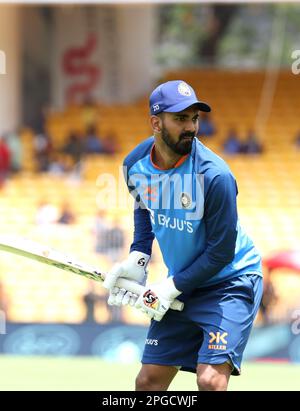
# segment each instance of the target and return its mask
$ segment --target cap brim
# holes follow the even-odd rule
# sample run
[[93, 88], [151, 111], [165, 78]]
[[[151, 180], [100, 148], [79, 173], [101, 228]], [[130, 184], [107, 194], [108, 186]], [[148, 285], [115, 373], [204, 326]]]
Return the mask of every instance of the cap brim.
[[178, 104], [164, 110], [166, 112], [170, 112], [174, 113], [182, 111], [193, 105], [196, 105], [199, 109], [201, 111], [206, 112], [210, 112], [211, 110], [211, 108], [207, 103], [196, 100], [197, 101], [193, 101], [187, 102], [189, 101], [182, 102]]

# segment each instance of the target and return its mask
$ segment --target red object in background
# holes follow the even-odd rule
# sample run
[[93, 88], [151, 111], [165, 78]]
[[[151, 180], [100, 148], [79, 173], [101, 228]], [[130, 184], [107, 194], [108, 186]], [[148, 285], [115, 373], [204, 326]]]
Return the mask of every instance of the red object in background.
[[0, 140], [0, 189], [3, 187], [4, 183], [9, 172], [10, 167], [11, 155], [10, 151], [6, 143], [1, 138]]
[[300, 273], [300, 250], [288, 250], [286, 251], [281, 251], [274, 254], [270, 257], [265, 259], [264, 260], [263, 262], [265, 267], [266, 267], [270, 270], [282, 268], [285, 268], [292, 269]]
[[[99, 79], [101, 70], [94, 64], [88, 61], [97, 47], [97, 38], [95, 34], [89, 34], [89, 35], [84, 46], [71, 48], [66, 51], [63, 56], [63, 70], [66, 75], [73, 77], [80, 76], [77, 81], [76, 77], [73, 84], [66, 89], [66, 99], [67, 103], [75, 103], [78, 95], [82, 97], [82, 100], [91, 94]], [[85, 77], [85, 81], [81, 79]]]
[[0, 139], [0, 172], [4, 172], [5, 173], [9, 171], [10, 165], [10, 151], [7, 145], [4, 141]]

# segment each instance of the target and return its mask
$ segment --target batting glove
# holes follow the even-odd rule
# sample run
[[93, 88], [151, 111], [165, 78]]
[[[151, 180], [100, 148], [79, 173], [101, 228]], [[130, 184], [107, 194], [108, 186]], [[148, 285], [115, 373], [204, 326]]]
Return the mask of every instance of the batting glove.
[[123, 306], [127, 305], [134, 306], [137, 300], [138, 296], [135, 294], [124, 289], [115, 286], [117, 279], [121, 277], [137, 282], [139, 284], [144, 285], [146, 281], [147, 275], [147, 266], [150, 259], [150, 256], [141, 252], [134, 251], [129, 254], [127, 259], [121, 263], [115, 265], [112, 269], [106, 276], [103, 285], [109, 292], [108, 304], [111, 305]]
[[182, 293], [175, 286], [172, 277], [168, 277], [168, 278], [159, 283], [148, 286], [150, 287], [145, 287], [145, 290], [136, 301], [135, 307], [145, 313], [149, 318], [157, 321], [161, 320], [170, 307], [171, 303]]

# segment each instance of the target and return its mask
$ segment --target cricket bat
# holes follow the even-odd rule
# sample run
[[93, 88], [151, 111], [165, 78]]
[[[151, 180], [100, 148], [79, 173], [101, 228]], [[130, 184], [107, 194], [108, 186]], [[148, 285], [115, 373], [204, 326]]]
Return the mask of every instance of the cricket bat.
[[[98, 268], [93, 267], [85, 263], [80, 262], [71, 256], [65, 254], [49, 247], [23, 238], [7, 236], [0, 236], [0, 250], [15, 254], [21, 256], [49, 265], [86, 277], [93, 280], [103, 282], [105, 278], [105, 274], [101, 272]], [[144, 287], [137, 283], [120, 277], [117, 281], [116, 286], [124, 289], [138, 295], [144, 292]], [[182, 311], [184, 304], [178, 300], [174, 300], [170, 308], [175, 310]]]

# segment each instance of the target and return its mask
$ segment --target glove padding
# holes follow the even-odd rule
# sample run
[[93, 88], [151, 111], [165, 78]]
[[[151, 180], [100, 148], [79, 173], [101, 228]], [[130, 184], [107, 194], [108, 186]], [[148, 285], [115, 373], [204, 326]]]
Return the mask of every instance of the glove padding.
[[134, 306], [137, 300], [138, 296], [138, 295], [135, 294], [122, 288], [117, 287], [113, 287], [109, 292], [109, 296], [108, 301], [107, 300], [108, 305], [114, 305], [119, 306], [123, 305], [123, 306], [127, 305]]
[[150, 259], [150, 256], [141, 252], [134, 251], [129, 254], [127, 259], [121, 263], [115, 265], [112, 269], [106, 276], [103, 285], [109, 292], [108, 304], [111, 305], [118, 305], [116, 306], [127, 305], [134, 306], [136, 301], [139, 296], [122, 288], [120, 288], [115, 286], [117, 279], [121, 277], [129, 279], [138, 283], [139, 284], [144, 285], [146, 281], [147, 275], [147, 266]]
[[145, 287], [145, 291], [140, 295], [136, 302], [135, 307], [145, 313], [149, 318], [157, 321], [161, 321], [161, 320], [170, 307], [171, 303], [182, 293], [175, 287], [174, 282], [172, 277], [168, 277], [168, 278], [159, 283], [148, 286], [150, 287]]

